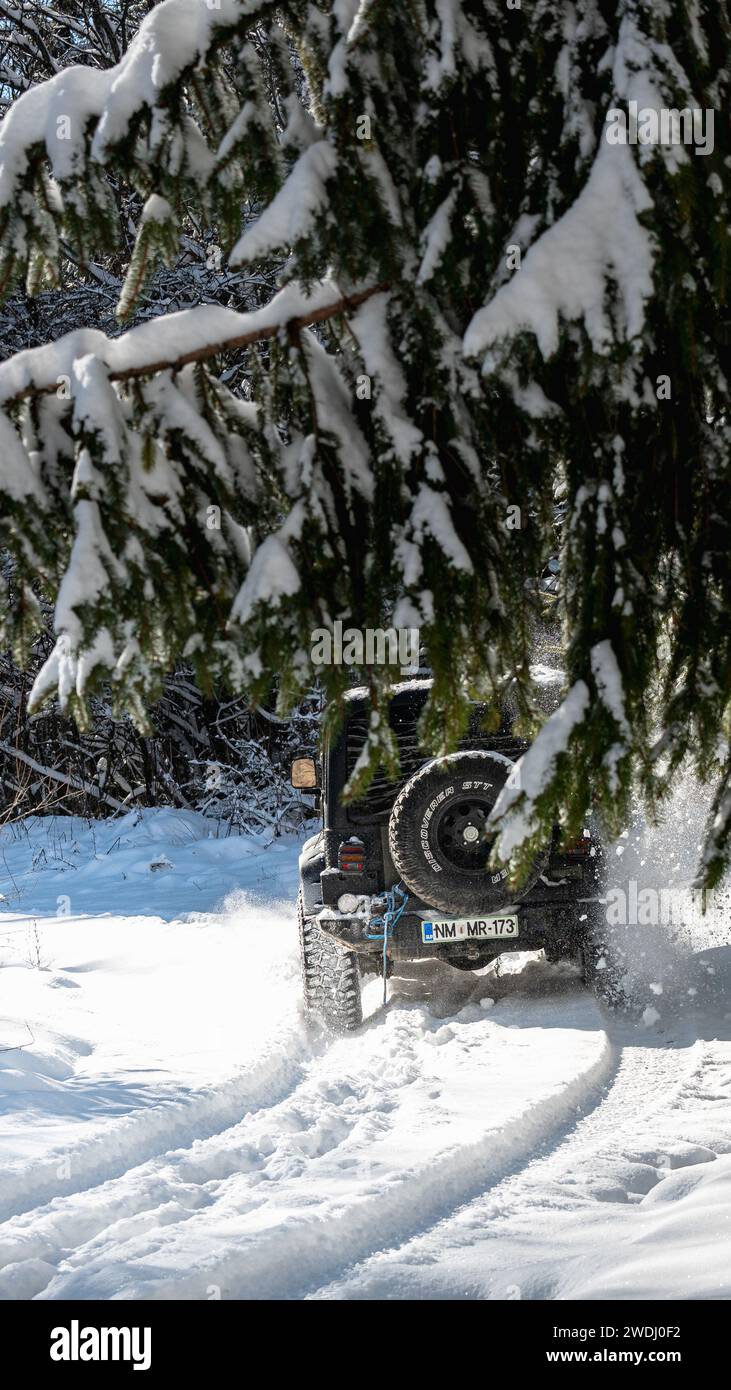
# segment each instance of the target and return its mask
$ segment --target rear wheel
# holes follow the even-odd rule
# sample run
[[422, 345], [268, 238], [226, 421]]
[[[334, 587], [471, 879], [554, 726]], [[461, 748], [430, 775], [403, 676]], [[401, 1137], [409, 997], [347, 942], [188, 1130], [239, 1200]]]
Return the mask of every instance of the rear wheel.
[[323, 932], [315, 919], [305, 914], [301, 890], [297, 904], [304, 1004], [306, 1013], [316, 1018], [333, 1032], [342, 1033], [357, 1029], [362, 1022], [362, 1009], [360, 975], [356, 953], [343, 949]]
[[626, 966], [623, 952], [612, 939], [607, 927], [604, 904], [586, 904], [587, 918], [582, 924], [584, 930], [580, 948], [582, 978], [600, 1002], [615, 1010], [624, 1011], [629, 1007], [625, 978]]
[[606, 902], [602, 896], [606, 885], [606, 857], [602, 838], [594, 826], [592, 856], [582, 886], [587, 896], [575, 904], [576, 915], [571, 936], [574, 953], [578, 950], [578, 958], [584, 983], [589, 987], [600, 1002], [613, 1010], [625, 1011], [630, 1007], [626, 979], [627, 962], [624, 953], [607, 921]]
[[616, 959], [606, 945], [587, 943], [582, 949], [582, 977], [599, 1001], [614, 1010], [624, 1012], [630, 1007], [626, 991], [624, 970], [621, 962]]

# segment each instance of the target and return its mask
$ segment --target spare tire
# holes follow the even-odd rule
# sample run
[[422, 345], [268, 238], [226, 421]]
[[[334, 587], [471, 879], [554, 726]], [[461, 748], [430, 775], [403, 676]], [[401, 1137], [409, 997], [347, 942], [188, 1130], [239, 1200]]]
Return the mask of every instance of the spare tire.
[[487, 831], [488, 817], [515, 764], [499, 752], [479, 750], [455, 753], [426, 763], [403, 787], [392, 809], [389, 825], [389, 846], [392, 860], [406, 888], [425, 902], [449, 914], [499, 912], [534, 885], [547, 861], [548, 849], [535, 862], [518, 895], [507, 888], [507, 869], [489, 869], [488, 863], [496, 835]]

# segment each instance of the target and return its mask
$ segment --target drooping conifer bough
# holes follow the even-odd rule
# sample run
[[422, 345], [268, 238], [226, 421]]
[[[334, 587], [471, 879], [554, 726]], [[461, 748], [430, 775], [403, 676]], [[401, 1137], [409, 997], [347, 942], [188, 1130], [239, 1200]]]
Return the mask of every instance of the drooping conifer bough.
[[[668, 790], [687, 755], [717, 790], [703, 856], [704, 881], [715, 883], [729, 854], [731, 639], [729, 411], [730, 30], [727, 0], [533, 0], [518, 7], [503, 0], [294, 0], [166, 0], [153, 9], [115, 70], [72, 67], [17, 99], [0, 129], [0, 284], [4, 293], [25, 276], [30, 291], [53, 282], [63, 240], [82, 260], [115, 247], [119, 185], [133, 186], [145, 201], [118, 313], [129, 321], [158, 258], [172, 260], [187, 207], [212, 222], [232, 266], [283, 266], [278, 296], [248, 316], [210, 305], [128, 328], [116, 339], [85, 331], [0, 364], [0, 543], [14, 551], [19, 579], [5, 634], [21, 657], [35, 631], [38, 584], [56, 593], [57, 647], [35, 683], [35, 704], [55, 693], [83, 720], [86, 692], [103, 680], [141, 721], [167, 667], [183, 655], [203, 682], [221, 678], [258, 697], [276, 671], [285, 704], [311, 679], [310, 633], [339, 619], [358, 627], [419, 626], [436, 678], [424, 735], [436, 752], [458, 738], [470, 690], [511, 696], [526, 726], [534, 715], [530, 663], [539, 622], [536, 579], [560, 532], [567, 682], [564, 704], [543, 727], [503, 808], [501, 851], [520, 872], [558, 813], [572, 835], [593, 799], [618, 829], [640, 795], [651, 805]], [[630, 107], [715, 112], [713, 147], [612, 140], [608, 115]], [[395, 757], [386, 716], [389, 670], [372, 671], [373, 728], [358, 779]], [[230, 352], [251, 353], [252, 399], [234, 397], [219, 374]], [[345, 673], [331, 666], [320, 671], [336, 711]]]

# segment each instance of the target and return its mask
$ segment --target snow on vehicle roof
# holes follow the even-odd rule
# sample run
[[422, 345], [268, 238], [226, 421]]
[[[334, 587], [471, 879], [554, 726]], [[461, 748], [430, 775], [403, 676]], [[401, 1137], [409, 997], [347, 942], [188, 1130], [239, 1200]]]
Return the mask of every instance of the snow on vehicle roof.
[[531, 677], [537, 685], [545, 686], [562, 685], [566, 679], [566, 674], [563, 669], [548, 666], [541, 663], [538, 663], [530, 666]]
[[[392, 687], [391, 694], [396, 695], [411, 690], [429, 690], [433, 684], [433, 677], [417, 678], [397, 683]], [[349, 701], [359, 700], [367, 697], [369, 691], [367, 686], [358, 686], [347, 691], [344, 698]]]
[[[542, 688], [555, 687], [566, 684], [566, 671], [561, 670], [559, 666], [543, 666], [543, 662], [536, 662], [535, 666], [531, 666], [531, 675], [536, 685]], [[429, 691], [434, 683], [434, 677], [428, 676], [420, 676], [408, 681], [398, 681], [392, 688], [391, 695], [404, 695], [408, 691]], [[354, 685], [353, 689], [349, 689], [343, 697], [348, 701], [352, 702], [367, 698], [368, 692], [368, 685]]]
[[[550, 667], [538, 662], [530, 667], [531, 676], [536, 685], [543, 687], [564, 685], [566, 678], [566, 673], [560, 668]], [[433, 676], [414, 678], [397, 683], [393, 686], [391, 692], [393, 696], [410, 691], [429, 690], [433, 684]], [[364, 699], [368, 694], [368, 686], [358, 686], [347, 691], [344, 697], [346, 701], [354, 701]]]

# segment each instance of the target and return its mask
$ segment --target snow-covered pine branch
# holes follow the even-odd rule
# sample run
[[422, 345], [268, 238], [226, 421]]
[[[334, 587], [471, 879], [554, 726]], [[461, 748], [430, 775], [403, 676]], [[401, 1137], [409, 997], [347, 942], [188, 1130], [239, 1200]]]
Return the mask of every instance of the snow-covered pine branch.
[[98, 330], [81, 330], [48, 344], [18, 353], [0, 365], [0, 405], [7, 407], [35, 394], [63, 395], [66, 383], [71, 381], [76, 364], [89, 355], [104, 365], [108, 382], [125, 382], [167, 371], [177, 373], [187, 366], [284, 334], [285, 338], [299, 333], [304, 328], [350, 312], [388, 286], [375, 286], [343, 296], [334, 282], [328, 279], [306, 294], [296, 282], [283, 288], [264, 308], [246, 314], [213, 305], [200, 306], [142, 324], [119, 336], [109, 337]]
[[[591, 793], [615, 826], [626, 818], [638, 775], [652, 798], [690, 750], [705, 777], [727, 759], [731, 666], [729, 536], [728, 135], [731, 35], [727, 0], [540, 0], [516, 10], [500, 0], [419, 0], [408, 6], [301, 0], [280, 7], [262, 0], [163, 0], [115, 65], [67, 68], [17, 98], [0, 128], [0, 282], [7, 289], [23, 276], [33, 292], [53, 282], [65, 243], [81, 261], [114, 252], [120, 232], [120, 188], [132, 189], [142, 215], [119, 309], [128, 317], [156, 260], [173, 255], [185, 208], [213, 227], [230, 267], [268, 274], [283, 262], [281, 283], [303, 299], [332, 283], [349, 312], [267, 339], [251, 350], [251, 399], [239, 400], [213, 372], [223, 309], [184, 319], [205, 328], [195, 362], [170, 370], [191, 344], [174, 342], [180, 323], [163, 316], [114, 340], [79, 336], [66, 362], [67, 394], [22, 394], [49, 377], [38, 356], [6, 363], [2, 490], [7, 517], [0, 540], [13, 546], [23, 585], [9, 627], [21, 648], [34, 627], [33, 582], [57, 591], [57, 647], [34, 698], [57, 692], [83, 719], [87, 687], [111, 675], [119, 700], [141, 720], [167, 666], [182, 653], [203, 681], [222, 677], [257, 696], [277, 670], [284, 702], [311, 682], [311, 630], [337, 620], [374, 628], [388, 611], [399, 625], [419, 626], [437, 676], [424, 731], [435, 748], [448, 748], [462, 729], [468, 688], [497, 697], [509, 687], [525, 723], [534, 715], [530, 668], [535, 580], [552, 545], [554, 489], [564, 490], [563, 574], [569, 692], [586, 689], [587, 701], [555, 758], [539, 735], [536, 778], [509, 809], [514, 863], [526, 862], [559, 810], [568, 835], [579, 828]], [[608, 121], [633, 102], [651, 110], [718, 112], [714, 144], [612, 141]], [[375, 717], [366, 773], [388, 754], [387, 669], [371, 673]], [[111, 380], [109, 368], [146, 334], [142, 374]], [[720, 797], [714, 846], [728, 842], [728, 798]], [[333, 666], [319, 673], [336, 702], [346, 677]], [[665, 763], [650, 754], [665, 735]]]

